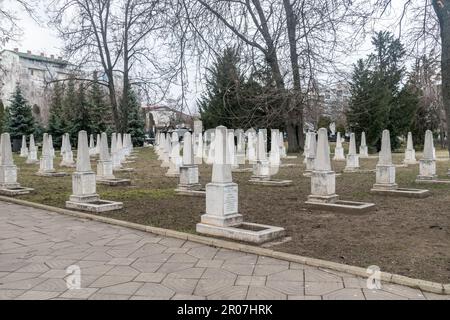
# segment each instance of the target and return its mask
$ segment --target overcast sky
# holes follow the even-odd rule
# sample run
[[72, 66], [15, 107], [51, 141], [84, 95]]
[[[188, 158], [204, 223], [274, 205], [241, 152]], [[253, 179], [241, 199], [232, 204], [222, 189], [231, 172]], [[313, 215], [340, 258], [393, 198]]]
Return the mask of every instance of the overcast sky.
[[[58, 38], [55, 32], [46, 26], [45, 21], [45, 5], [46, 1], [38, 1], [39, 10], [38, 15], [42, 21], [39, 23], [34, 20], [18, 6], [13, 7], [20, 19], [20, 25], [23, 31], [23, 35], [18, 43], [11, 42], [6, 45], [7, 49], [19, 48], [20, 52], [30, 50], [35, 54], [45, 53], [47, 55], [53, 54], [57, 56], [61, 54], [62, 43]], [[393, 24], [395, 17], [399, 15], [401, 11], [402, 1], [394, 1], [394, 9], [382, 20], [377, 22], [376, 30], [388, 29], [395, 32]], [[371, 49], [370, 38], [362, 45], [358, 51], [349, 57], [346, 63], [350, 66], [360, 57], [367, 55]], [[188, 102], [190, 111], [195, 113], [195, 101], [200, 93], [201, 85], [197, 84], [190, 85], [190, 93], [188, 96]], [[180, 88], [175, 87], [171, 90], [173, 98], [180, 93]], [[4, 0], [3, 5], [11, 6], [10, 0]]]

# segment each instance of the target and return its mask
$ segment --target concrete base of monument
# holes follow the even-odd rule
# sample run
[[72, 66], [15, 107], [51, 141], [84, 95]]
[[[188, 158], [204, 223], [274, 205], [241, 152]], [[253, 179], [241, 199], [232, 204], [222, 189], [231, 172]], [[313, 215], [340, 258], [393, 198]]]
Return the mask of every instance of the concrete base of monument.
[[165, 173], [165, 176], [168, 177], [175, 178], [180, 176], [180, 175], [179, 171], [178, 173], [174, 172], [169, 172]]
[[0, 195], [13, 196], [27, 194], [35, 190], [33, 188], [29, 188], [23, 187], [17, 186], [19, 187], [0, 187]]
[[123, 208], [123, 204], [122, 202], [118, 202], [105, 200], [95, 200], [97, 201], [87, 202], [82, 202], [66, 201], [66, 208], [73, 209], [82, 210], [80, 211], [97, 212], [95, 213], [109, 211], [118, 210]]
[[292, 180], [275, 179], [269, 178], [269, 179], [252, 176], [249, 181], [251, 184], [269, 186], [288, 186], [292, 185]]
[[267, 225], [252, 223], [242, 222], [235, 225], [223, 227], [203, 223], [199, 223], [195, 226], [198, 233], [241, 241], [260, 244], [284, 237], [285, 233], [285, 228], [277, 227]]
[[390, 196], [397, 196], [413, 198], [425, 198], [431, 195], [430, 191], [425, 189], [402, 188], [388, 189], [382, 188], [375, 186], [370, 191], [375, 194]]
[[131, 163], [135, 163], [135, 161], [129, 160], [125, 160], [127, 161], [123, 161], [122, 163], [127, 164]]
[[253, 168], [248, 167], [250, 168], [248, 168], [243, 167], [239, 168], [232, 168], [232, 172], [239, 173], [252, 172], [253, 170]]
[[402, 163], [404, 164], [394, 164], [395, 167], [408, 167], [408, 164]]
[[[312, 171], [308, 171], [304, 173], [303, 172], [303, 176], [307, 177], [311, 177], [312, 173]], [[335, 173], [335, 177], [342, 176], [342, 173]]]
[[112, 170], [115, 172], [133, 172], [134, 170], [134, 168], [130, 168], [122, 167], [120, 168], [116, 168]]
[[118, 178], [106, 179], [96, 177], [96, 183], [111, 186], [127, 186], [131, 184], [131, 180], [129, 179], [122, 179]]
[[199, 182], [194, 184], [179, 184], [175, 191], [177, 195], [193, 196], [204, 197], [206, 196], [206, 191]]
[[54, 171], [56, 172], [38, 172], [34, 174], [38, 176], [49, 177], [62, 177], [67, 176], [70, 174], [66, 172], [60, 172]]
[[374, 169], [367, 169], [351, 168], [346, 168], [342, 171], [345, 173], [373, 173], [377, 171]]
[[279, 167], [294, 167], [299, 166], [299, 164], [291, 163], [287, 163], [285, 164], [280, 164]]
[[69, 164], [64, 163], [60, 163], [59, 167], [60, 165], [60, 167], [75, 168], [76, 166], [76, 164], [75, 163]]
[[196, 189], [188, 189], [184, 187], [180, 187], [179, 185], [179, 187], [175, 189], [176, 194], [179, 195], [188, 196], [205, 197], [206, 195], [206, 191], [204, 188]]
[[336, 200], [333, 202], [325, 202], [315, 201], [312, 199], [305, 202], [305, 203], [309, 208], [313, 209], [330, 211], [342, 213], [355, 214], [360, 214], [368, 212], [375, 208], [375, 204], [371, 203], [360, 202], [343, 200]]
[[418, 164], [418, 161], [403, 161], [403, 163], [405, 166]]
[[439, 184], [450, 184], [450, 179], [438, 179], [438, 177], [436, 176], [431, 176], [433, 177], [427, 176], [422, 176], [418, 175], [415, 181], [415, 183], [427, 183], [432, 184], [430, 183]]
[[297, 156], [291, 155], [287, 155], [289, 156], [284, 157], [284, 159], [297, 159]]

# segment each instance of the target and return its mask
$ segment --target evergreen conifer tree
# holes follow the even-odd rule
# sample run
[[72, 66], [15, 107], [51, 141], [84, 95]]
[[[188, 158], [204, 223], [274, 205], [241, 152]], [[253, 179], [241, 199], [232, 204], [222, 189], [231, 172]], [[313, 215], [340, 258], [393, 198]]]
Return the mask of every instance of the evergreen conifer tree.
[[67, 126], [65, 119], [64, 112], [64, 91], [63, 86], [58, 82], [54, 82], [49, 113], [48, 133], [52, 135], [54, 144], [57, 146], [61, 146], [62, 135], [64, 134]]
[[144, 142], [145, 138], [145, 123], [143, 113], [140, 105], [139, 100], [135, 92], [131, 88], [128, 92], [128, 108], [129, 112], [128, 115], [123, 115], [128, 117], [127, 128], [127, 133], [131, 134], [133, 145], [138, 146], [142, 146]]
[[35, 122], [33, 117], [31, 108], [26, 100], [23, 95], [19, 84], [17, 84], [14, 92], [11, 97], [9, 106], [6, 111], [7, 115], [7, 126], [8, 130], [4, 130], [10, 133], [12, 140], [17, 139], [21, 139], [23, 135], [28, 135], [34, 133], [35, 126]]

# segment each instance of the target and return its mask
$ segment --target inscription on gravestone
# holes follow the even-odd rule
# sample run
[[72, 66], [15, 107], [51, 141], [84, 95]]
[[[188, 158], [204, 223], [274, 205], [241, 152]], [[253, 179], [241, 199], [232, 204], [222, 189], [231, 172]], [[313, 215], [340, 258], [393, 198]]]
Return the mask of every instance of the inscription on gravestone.
[[237, 213], [238, 211], [238, 186], [236, 185], [231, 185], [233, 186], [228, 186], [224, 187], [224, 213], [225, 215]]

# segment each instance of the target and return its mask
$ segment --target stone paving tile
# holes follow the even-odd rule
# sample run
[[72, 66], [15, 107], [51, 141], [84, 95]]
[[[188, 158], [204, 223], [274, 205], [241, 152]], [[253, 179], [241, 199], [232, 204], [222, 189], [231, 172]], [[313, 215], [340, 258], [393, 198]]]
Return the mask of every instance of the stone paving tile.
[[177, 247], [181, 247], [187, 241], [174, 238], [172, 238], [164, 237], [166, 238], [162, 238], [158, 243], [161, 245], [168, 247], [173, 247], [171, 248]]
[[343, 277], [344, 285], [347, 288], [359, 288], [364, 289], [362, 288], [367, 288], [367, 279], [357, 278], [351, 278], [347, 276], [348, 277]]
[[193, 268], [189, 268], [182, 270], [173, 272], [168, 274], [167, 278], [177, 278], [194, 279], [198, 279], [202, 277], [206, 269], [204, 268], [199, 268], [195, 267]]
[[247, 286], [251, 285], [256, 286], [264, 286], [266, 283], [266, 277], [264, 276], [253, 276], [239, 275], [236, 280], [236, 283], [234, 283], [238, 286]]
[[8, 282], [10, 283], [5, 283], [0, 285], [0, 291], [4, 289], [10, 289], [29, 290], [31, 289], [40, 283], [45, 281], [47, 279], [43, 278], [30, 278], [32, 279], [27, 279], [23, 280]]
[[110, 294], [96, 293], [95, 293], [89, 297], [88, 300], [129, 300], [131, 296], [129, 295]]
[[222, 289], [233, 286], [235, 282], [235, 279], [225, 279], [221, 278], [223, 279], [200, 279], [197, 284], [197, 286], [194, 292], [195, 295], [208, 296], [213, 294], [217, 292]]
[[106, 271], [105, 275], [109, 275], [114, 276], [114, 275], [123, 276], [133, 276], [133, 277], [137, 276], [140, 272], [133, 268], [128, 266], [115, 266], [107, 272]]
[[17, 281], [28, 279], [31, 279], [39, 277], [42, 274], [38, 273], [8, 273], [7, 275], [2, 277], [0, 280], [0, 284], [4, 284]]
[[110, 276], [104, 275], [106, 276], [102, 276], [89, 285], [91, 287], [97, 288], [101, 288], [128, 282], [132, 281], [135, 277], [133, 276], [128, 276], [108, 275]]
[[[289, 299], [298, 300], [321, 299], [445, 299], [450, 297], [424, 292], [416, 289], [382, 282], [382, 290], [370, 290], [366, 288], [366, 279], [348, 274], [227, 249], [222, 249], [180, 239], [171, 238], [98, 222], [71, 217], [32, 208], [0, 202], [0, 300], [15, 299], [114, 299], [119, 300], [136, 299], [236, 299], [240, 300]], [[81, 271], [81, 289], [68, 290], [65, 280], [67, 276], [66, 268], [72, 265], [79, 266]]]
[[366, 300], [407, 300], [407, 298], [388, 292], [381, 290], [362, 289]]
[[304, 283], [302, 282], [290, 281], [268, 280], [266, 282], [266, 287], [277, 290], [278, 291], [288, 295], [300, 295], [304, 294]]
[[59, 298], [72, 299], [87, 299], [91, 296], [96, 292], [99, 290], [96, 288], [81, 288], [79, 289], [74, 289], [65, 291], [64, 293], [59, 296]]
[[173, 300], [204, 300], [207, 298], [205, 297], [192, 295], [176, 294], [170, 299]]
[[67, 284], [65, 280], [63, 279], [47, 279], [34, 287], [33, 286], [33, 290], [40, 291], [63, 292], [67, 289]]
[[144, 285], [143, 283], [133, 282], [125, 282], [127, 283], [123, 283], [106, 287], [102, 288], [97, 291], [100, 294], [106, 294], [125, 295], [132, 295], [136, 293], [136, 291]]
[[136, 262], [136, 258], [127, 258], [115, 257], [107, 262], [106, 264], [117, 265], [124, 266], [128, 266], [134, 262], [135, 260]]
[[289, 266], [289, 264], [290, 262], [282, 260], [271, 258], [272, 257], [259, 256], [257, 263], [259, 265], [265, 264], [274, 265], [284, 265]]
[[281, 272], [282, 271], [284, 271], [288, 269], [288, 266], [286, 265], [256, 265], [254, 271], [254, 275], [261, 275], [265, 276]]
[[166, 262], [156, 271], [164, 273], [170, 273], [174, 272], [179, 271], [193, 267], [195, 264], [195, 262], [190, 263], [170, 262]]
[[168, 274], [162, 273], [141, 273], [132, 281], [139, 282], [149, 282], [160, 283], [167, 275]]
[[204, 267], [215, 268], [219, 268], [223, 265], [224, 261], [225, 260], [215, 260], [201, 259], [197, 261], [196, 267]]
[[275, 273], [273, 273], [268, 276], [268, 280], [279, 281], [291, 281], [302, 282], [304, 281], [304, 277], [303, 270], [286, 270]]
[[190, 250], [186, 253], [196, 258], [201, 259], [209, 260], [213, 258], [218, 253], [219, 249], [206, 246], [203, 245], [199, 247], [195, 247]]
[[233, 273], [237, 275], [252, 275], [254, 270], [255, 266], [254, 264], [236, 264], [227, 263], [223, 264], [222, 268]]
[[222, 289], [220, 289], [214, 293], [208, 296], [207, 299], [212, 300], [245, 300], [248, 292], [248, 286], [240, 286], [236, 285], [236, 286], [227, 287]]
[[322, 297], [320, 296], [301, 296], [289, 295], [288, 298], [288, 300], [322, 300]]
[[286, 300], [287, 296], [284, 294], [276, 290], [267, 287], [257, 286], [250, 286], [248, 290], [247, 299], [250, 300]]
[[197, 285], [198, 281], [197, 279], [193, 279], [173, 278], [166, 278], [160, 283], [163, 285], [167, 288], [171, 289], [176, 292], [178, 293], [185, 294], [189, 295], [192, 294], [195, 289]]
[[382, 283], [382, 290], [391, 293], [410, 299], [425, 299], [425, 298], [422, 292], [418, 289], [410, 288], [411, 287], [406, 287], [394, 284], [384, 283]]
[[61, 293], [57, 292], [43, 291], [38, 291], [31, 290], [27, 291], [21, 295], [15, 298], [15, 300], [48, 300], [54, 298], [55, 298]]
[[155, 299], [159, 298], [162, 299], [170, 299], [175, 293], [175, 291], [164, 286], [160, 284], [152, 283], [146, 283], [141, 286], [141, 288], [134, 294], [137, 296], [144, 296], [148, 298]]
[[365, 298], [361, 289], [344, 288], [333, 292], [328, 294], [323, 295], [323, 299], [326, 300], [361, 300]]
[[305, 282], [305, 294], [308, 295], [324, 295], [343, 288], [343, 283], [341, 282]]
[[21, 295], [26, 291], [24, 290], [18, 290], [13, 289], [9, 290], [0, 290], [0, 300], [10, 300]]

